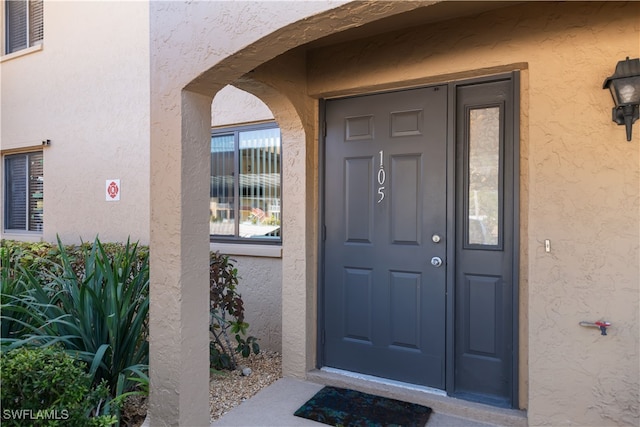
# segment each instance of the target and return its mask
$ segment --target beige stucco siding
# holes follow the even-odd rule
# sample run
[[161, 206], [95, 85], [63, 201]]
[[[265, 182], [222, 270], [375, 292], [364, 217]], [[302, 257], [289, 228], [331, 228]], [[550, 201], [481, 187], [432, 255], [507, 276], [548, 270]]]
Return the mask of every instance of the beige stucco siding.
[[258, 98], [233, 86], [226, 86], [215, 95], [212, 105], [212, 127], [222, 127], [273, 120], [273, 114], [265, 104]]
[[[44, 149], [44, 233], [33, 237], [55, 242], [57, 234], [67, 243], [91, 240], [98, 234], [103, 241], [124, 241], [129, 236], [148, 244], [149, 228], [149, 80], [148, 5], [144, 2], [122, 2], [115, 7], [107, 2], [45, 2], [44, 11], [45, 33], [42, 48], [28, 55], [15, 57], [1, 62], [2, 108], [1, 147], [3, 151], [41, 145], [41, 140], [50, 139], [52, 144]], [[107, 179], [121, 179], [121, 201], [105, 202], [105, 183]], [[2, 233], [5, 238], [20, 238], [24, 236]]]
[[245, 321], [250, 325], [248, 333], [258, 338], [261, 349], [281, 352], [282, 346], [281, 324], [282, 320], [282, 267], [280, 259], [268, 258], [245, 257], [235, 256], [241, 279], [238, 288], [243, 297], [245, 312]]

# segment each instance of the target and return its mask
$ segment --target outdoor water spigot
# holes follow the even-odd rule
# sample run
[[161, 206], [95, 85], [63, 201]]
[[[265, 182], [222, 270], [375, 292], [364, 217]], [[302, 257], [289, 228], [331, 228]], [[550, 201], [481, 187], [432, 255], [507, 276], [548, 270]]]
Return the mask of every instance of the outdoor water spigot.
[[594, 323], [599, 327], [601, 331], [601, 335], [607, 335], [607, 327], [608, 327], [612, 324], [609, 322], [602, 321], [598, 321]]
[[610, 322], [604, 321], [588, 322], [584, 321], [579, 323], [581, 326], [592, 327], [597, 327], [601, 330], [601, 335], [607, 335], [607, 328], [612, 325], [611, 324]]

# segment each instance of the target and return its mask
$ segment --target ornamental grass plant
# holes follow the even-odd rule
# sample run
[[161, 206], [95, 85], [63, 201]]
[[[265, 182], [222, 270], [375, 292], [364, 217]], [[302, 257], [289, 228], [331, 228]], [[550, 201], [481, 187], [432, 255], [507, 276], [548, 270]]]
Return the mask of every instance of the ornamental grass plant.
[[[55, 254], [47, 259], [43, 268], [32, 268], [15, 261], [11, 266], [12, 273], [6, 271], [7, 265], [2, 266], [2, 303], [0, 319], [3, 325], [1, 344], [3, 352], [23, 346], [45, 347], [57, 344], [70, 355], [85, 362], [93, 385], [105, 381], [112, 397], [134, 390], [140, 381], [147, 380], [148, 352], [149, 269], [147, 252], [140, 253], [137, 244], [128, 242], [108, 252], [97, 237], [91, 245], [82, 244], [78, 263], [73, 259], [59, 239]], [[2, 261], [11, 259], [11, 255], [4, 254]]]

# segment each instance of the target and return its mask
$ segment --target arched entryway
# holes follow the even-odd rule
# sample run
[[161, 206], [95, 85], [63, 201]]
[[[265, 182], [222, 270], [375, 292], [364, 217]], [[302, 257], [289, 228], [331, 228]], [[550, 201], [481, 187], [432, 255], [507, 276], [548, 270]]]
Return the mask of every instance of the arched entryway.
[[[404, 2], [347, 4], [331, 10], [296, 10], [296, 19], [278, 24], [276, 17], [261, 29], [262, 38], [236, 31], [230, 44], [237, 47], [243, 37], [250, 39], [246, 47], [226, 56], [214, 58], [192, 47], [197, 45], [215, 47], [212, 24], [202, 17], [217, 12], [205, 3], [193, 7], [160, 5], [152, 13], [152, 33], [164, 34], [188, 23], [189, 33], [198, 35], [186, 42], [172, 36], [153, 38], [157, 54], [152, 61], [152, 74], [151, 213], [152, 276], [151, 343], [151, 420], [173, 419], [182, 424], [198, 424], [204, 421], [200, 410], [208, 404], [202, 392], [209, 385], [204, 374], [207, 364], [206, 256], [208, 252], [207, 209], [208, 146], [211, 98], [220, 88], [230, 83], [257, 96], [268, 105], [280, 127], [286, 154], [283, 158], [283, 209], [287, 214], [283, 221], [283, 300], [283, 370], [285, 375], [302, 377], [317, 365], [317, 339], [319, 256], [322, 246], [319, 218], [320, 154], [319, 98], [423, 84], [429, 80], [444, 81], [444, 76], [423, 76], [421, 80], [407, 78], [383, 84], [348, 84], [343, 88], [324, 90], [309, 86], [310, 63], [307, 57], [309, 50], [340, 42], [342, 34], [349, 38], [369, 35], [415, 23], [413, 14], [387, 21], [390, 27], [364, 24], [422, 7], [420, 18], [435, 21], [451, 16], [452, 9], [434, 8], [430, 16], [430, 3]], [[172, 47], [183, 54], [182, 63], [176, 64]], [[467, 13], [463, 8], [455, 13]]]
[[[334, 4], [304, 3], [255, 3], [255, 9], [248, 10], [233, 2], [203, 2], [199, 3], [150, 3], [151, 77], [151, 248], [150, 370], [151, 388], [149, 418], [152, 424], [204, 425], [208, 419], [208, 338], [207, 275], [208, 241], [207, 188], [211, 102], [216, 92], [269, 60], [298, 46], [335, 32], [418, 7], [421, 3], [345, 4], [333, 9]], [[310, 321], [316, 308], [313, 293], [316, 266], [309, 262], [316, 250], [312, 232], [314, 221], [308, 221], [312, 209], [300, 187], [312, 188], [314, 181], [307, 173], [306, 143], [316, 139], [309, 131], [300, 142], [301, 129], [311, 129], [314, 109], [295, 85], [278, 89], [291, 95], [289, 102], [302, 118], [290, 124], [280, 116], [285, 109], [266, 99], [282, 128], [283, 136], [304, 145], [293, 147], [283, 163], [284, 182], [297, 188], [284, 201], [283, 209], [291, 213], [282, 224], [298, 231], [283, 246], [283, 281], [290, 289], [282, 304], [308, 308], [283, 314], [283, 345], [290, 349], [283, 357], [284, 373], [301, 375], [313, 365], [315, 341], [300, 338], [314, 335], [314, 325]], [[286, 72], [303, 73], [303, 68], [293, 67]]]

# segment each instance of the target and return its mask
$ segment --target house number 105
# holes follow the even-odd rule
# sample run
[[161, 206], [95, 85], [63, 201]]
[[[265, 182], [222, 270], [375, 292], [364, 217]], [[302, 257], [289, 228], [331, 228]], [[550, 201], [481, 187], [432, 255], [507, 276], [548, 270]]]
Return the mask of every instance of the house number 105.
[[379, 151], [380, 158], [380, 162], [378, 171], [377, 175], [377, 179], [379, 186], [377, 192], [379, 196], [377, 203], [380, 203], [385, 197], [385, 189], [384, 185], [386, 180], [386, 173], [384, 169], [384, 157], [383, 150]]

